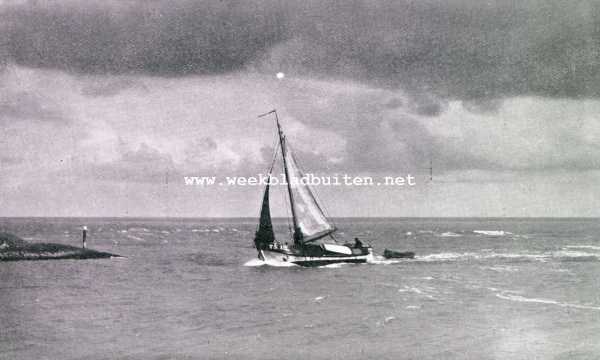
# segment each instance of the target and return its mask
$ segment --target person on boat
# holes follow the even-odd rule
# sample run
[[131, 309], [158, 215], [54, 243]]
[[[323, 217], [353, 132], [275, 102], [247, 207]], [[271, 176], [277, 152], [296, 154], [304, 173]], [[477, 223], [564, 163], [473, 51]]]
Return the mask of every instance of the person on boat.
[[82, 248], [85, 249], [86, 249], [86, 245], [87, 231], [87, 226], [83, 226], [82, 231]]
[[363, 246], [362, 242], [356, 237], [355, 236], [354, 242], [355, 240], [354, 247], [357, 248], [362, 248]]

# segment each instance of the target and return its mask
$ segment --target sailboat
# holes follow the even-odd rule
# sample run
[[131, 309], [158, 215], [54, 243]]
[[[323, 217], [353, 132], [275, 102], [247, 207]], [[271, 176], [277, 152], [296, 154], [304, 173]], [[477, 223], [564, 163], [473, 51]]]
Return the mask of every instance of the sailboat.
[[259, 223], [255, 234], [254, 243], [258, 253], [258, 258], [264, 261], [286, 262], [302, 266], [319, 266], [337, 263], [365, 263], [372, 255], [372, 248], [356, 239], [354, 243], [338, 244], [334, 236], [337, 229], [324, 213], [309, 186], [301, 181], [303, 174], [293, 154], [282, 129], [276, 110], [273, 110], [258, 117], [274, 114], [279, 140], [279, 148], [275, 150], [273, 161], [267, 175], [270, 178], [280, 150], [283, 166], [293, 228], [290, 229], [290, 244], [286, 241], [282, 242], [276, 239], [273, 228], [269, 202], [270, 182], [266, 184], [263, 196]]

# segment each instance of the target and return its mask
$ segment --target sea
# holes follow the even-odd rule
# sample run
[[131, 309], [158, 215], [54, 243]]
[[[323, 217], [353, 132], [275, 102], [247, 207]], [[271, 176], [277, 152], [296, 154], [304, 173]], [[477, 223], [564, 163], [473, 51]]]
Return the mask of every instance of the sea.
[[[80, 245], [82, 225], [88, 225], [88, 247], [125, 256], [113, 259], [0, 262], [0, 359], [147, 359], [154, 360], [187, 359], [600, 359], [600, 222], [596, 219], [525, 219], [371, 218], [335, 219], [338, 241], [344, 243], [357, 237], [373, 246], [376, 256], [367, 264], [347, 264], [308, 268], [259, 261], [252, 243], [257, 219], [0, 218], [0, 231], [11, 232], [31, 242], [51, 242]], [[414, 259], [389, 260], [380, 257], [385, 248], [417, 253]], [[274, 220], [279, 239], [289, 236], [289, 223], [284, 219]]]

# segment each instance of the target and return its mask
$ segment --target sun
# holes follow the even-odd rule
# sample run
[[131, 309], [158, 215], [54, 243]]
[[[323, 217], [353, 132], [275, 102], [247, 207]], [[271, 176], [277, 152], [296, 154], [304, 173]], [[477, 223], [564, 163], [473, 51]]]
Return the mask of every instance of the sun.
[[282, 79], [286, 76], [285, 75], [283, 72], [278, 72], [276, 75], [277, 78], [281, 80]]

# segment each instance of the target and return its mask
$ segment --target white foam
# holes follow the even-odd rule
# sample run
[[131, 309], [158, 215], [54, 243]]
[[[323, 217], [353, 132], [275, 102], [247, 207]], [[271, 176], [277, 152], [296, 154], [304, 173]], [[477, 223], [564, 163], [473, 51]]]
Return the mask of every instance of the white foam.
[[517, 272], [520, 270], [514, 267], [508, 266], [496, 265], [498, 266], [494, 266], [482, 267], [485, 269], [494, 271], [499, 272]]
[[461, 253], [449, 252], [447, 253], [438, 253], [416, 256], [415, 259], [422, 261], [448, 261], [472, 259], [480, 260], [481, 259], [493, 259], [497, 258], [514, 259], [523, 259], [534, 260], [544, 262], [553, 256], [552, 254], [537, 254], [515, 253], [491, 253], [487, 252], [483, 254], [482, 253], [468, 252]]
[[418, 294], [422, 294], [423, 293], [420, 289], [413, 287], [411, 288], [409, 288], [409, 290]]
[[[433, 295], [431, 295], [420, 289], [416, 287], [407, 286], [403, 286], [405, 287], [398, 289], [398, 292], [404, 293], [407, 292], [411, 292], [430, 299], [435, 299]], [[431, 291], [435, 292], [435, 289], [431, 287], [428, 287], [428, 290]]]
[[437, 253], [426, 255], [420, 256], [416, 256], [416, 259], [426, 261], [442, 261], [453, 260], [461, 258], [466, 258], [470, 257], [472, 258], [480, 256], [475, 253], [459, 253], [449, 252], [447, 253]]
[[266, 265], [267, 264], [263, 261], [259, 259], [252, 259], [248, 261], [243, 265], [245, 266], [254, 267]]
[[452, 232], [445, 232], [441, 234], [440, 233], [439, 237], [461, 237], [462, 235]]
[[473, 259], [479, 260], [494, 259], [530, 260], [543, 262], [547, 262], [549, 259], [581, 261], [590, 260], [600, 260], [600, 255], [593, 253], [578, 251], [564, 251], [559, 251], [543, 253], [476, 253], [472, 252], [458, 253], [441, 253], [417, 256], [416, 259], [423, 261], [447, 261]]
[[380, 264], [385, 265], [394, 264], [400, 262], [400, 260], [393, 260], [387, 259], [382, 256], [378, 255], [373, 255], [375, 256], [368, 256], [367, 259], [367, 263], [372, 264]]
[[483, 258], [495, 258], [518, 259], [526, 259], [539, 261], [544, 262], [552, 255], [546, 254], [537, 254], [515, 253], [493, 253], [483, 256]]
[[398, 292], [411, 292], [419, 294], [421, 294], [424, 292], [419, 289], [415, 287], [406, 286], [402, 287], [404, 288], [398, 289]]
[[587, 249], [591, 250], [600, 251], [600, 246], [586, 245], [567, 245], [569, 246], [565, 246], [565, 248], [574, 249]]
[[555, 300], [539, 298], [528, 298], [523, 296], [503, 293], [499, 293], [495, 295], [499, 298], [506, 300], [518, 302], [533, 303], [538, 303], [563, 307], [582, 309], [600, 310], [600, 306], [596, 306], [575, 304], [559, 302]]
[[286, 262], [282, 262], [270, 259], [266, 261], [261, 260], [257, 258], [247, 261], [244, 265], [244, 266], [253, 267], [264, 266], [264, 265], [276, 267], [289, 267], [296, 266], [298, 265], [292, 263]]
[[345, 264], [343, 263], [332, 263], [334, 264], [330, 264], [319, 266], [321, 268], [339, 268], [343, 266]]
[[126, 235], [127, 238], [137, 241], [146, 241], [143, 238], [136, 236], [128, 234], [129, 235]]
[[384, 319], [384, 324], [386, 324], [396, 319], [396, 317], [394, 316], [389, 316]]
[[489, 236], [499, 236], [512, 235], [512, 233], [506, 231], [500, 230], [474, 230], [473, 233]]
[[559, 251], [552, 253], [552, 257], [564, 260], [574, 260], [572, 261], [581, 260], [579, 261], [591, 260], [589, 261], [599, 260], [599, 256], [597, 254], [593, 254], [588, 252], [576, 251]]

